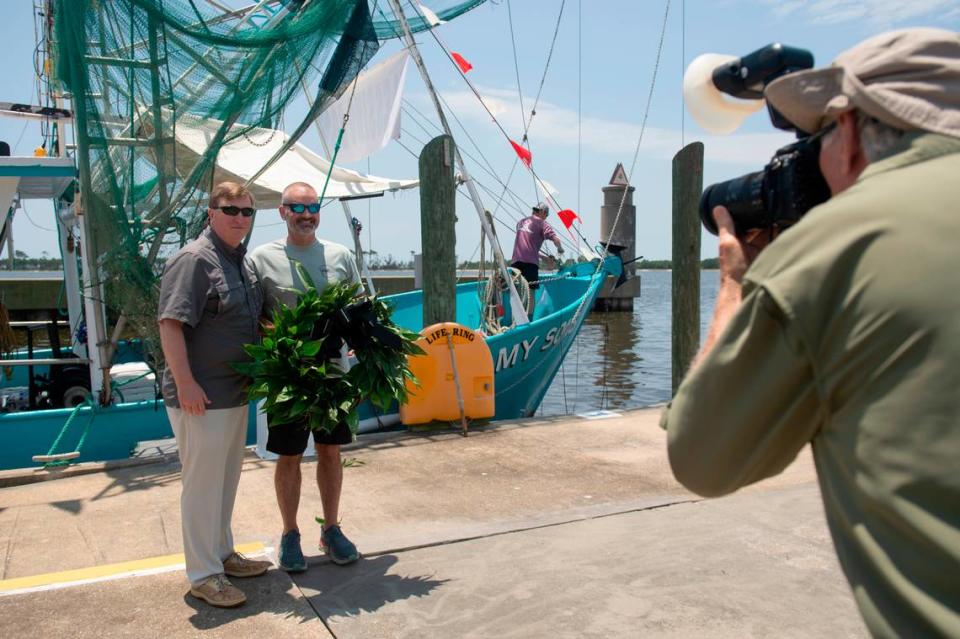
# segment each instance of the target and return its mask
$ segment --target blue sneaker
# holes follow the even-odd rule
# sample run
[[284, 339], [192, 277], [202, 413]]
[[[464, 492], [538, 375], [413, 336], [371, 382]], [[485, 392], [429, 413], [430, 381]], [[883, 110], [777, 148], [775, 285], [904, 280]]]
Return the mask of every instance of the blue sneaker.
[[322, 531], [321, 538], [321, 548], [325, 550], [327, 554], [333, 562], [339, 565], [349, 564], [358, 560], [359, 554], [356, 547], [342, 532], [338, 525], [333, 525]]
[[292, 530], [282, 535], [280, 544], [279, 563], [279, 568], [287, 572], [302, 572], [307, 570], [307, 563], [302, 552], [300, 540], [300, 534], [298, 530]]

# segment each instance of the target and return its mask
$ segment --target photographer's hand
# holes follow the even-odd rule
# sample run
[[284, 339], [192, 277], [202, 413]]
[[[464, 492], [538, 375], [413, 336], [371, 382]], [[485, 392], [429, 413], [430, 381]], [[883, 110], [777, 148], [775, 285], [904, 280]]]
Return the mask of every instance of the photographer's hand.
[[753, 258], [760, 251], [745, 244], [736, 236], [733, 220], [726, 208], [719, 205], [713, 209], [714, 218], [718, 226], [719, 244], [720, 285], [717, 296], [712, 320], [705, 340], [699, 352], [691, 365], [691, 372], [707, 356], [735, 313], [742, 299], [741, 284], [743, 277]]
[[733, 220], [726, 208], [722, 206], [718, 206], [713, 209], [714, 218], [717, 224], [719, 240], [719, 260], [721, 283], [725, 280], [730, 280], [738, 285], [742, 282], [743, 276], [759, 249], [751, 251], [749, 246], [740, 240], [735, 233], [735, 228]]

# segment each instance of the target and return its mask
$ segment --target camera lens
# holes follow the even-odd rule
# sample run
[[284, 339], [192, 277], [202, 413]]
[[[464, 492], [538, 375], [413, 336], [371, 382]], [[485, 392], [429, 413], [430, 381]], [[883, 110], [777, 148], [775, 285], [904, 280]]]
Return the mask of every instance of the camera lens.
[[707, 231], [715, 235], [719, 234], [712, 212], [715, 206], [725, 206], [733, 219], [738, 234], [753, 228], [762, 228], [769, 226], [767, 209], [764, 199], [764, 186], [765, 171], [758, 171], [730, 180], [712, 185], [705, 190], [700, 199], [700, 218]]

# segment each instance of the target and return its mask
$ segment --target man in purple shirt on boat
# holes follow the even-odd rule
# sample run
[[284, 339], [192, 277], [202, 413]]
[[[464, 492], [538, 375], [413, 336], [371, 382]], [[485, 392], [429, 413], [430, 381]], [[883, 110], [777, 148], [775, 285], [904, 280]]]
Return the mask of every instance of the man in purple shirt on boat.
[[511, 266], [519, 270], [523, 276], [530, 284], [531, 291], [538, 287], [539, 273], [539, 251], [546, 238], [553, 241], [557, 248], [557, 253], [563, 253], [560, 237], [556, 232], [545, 220], [549, 213], [548, 204], [541, 202], [533, 207], [532, 214], [518, 222]]

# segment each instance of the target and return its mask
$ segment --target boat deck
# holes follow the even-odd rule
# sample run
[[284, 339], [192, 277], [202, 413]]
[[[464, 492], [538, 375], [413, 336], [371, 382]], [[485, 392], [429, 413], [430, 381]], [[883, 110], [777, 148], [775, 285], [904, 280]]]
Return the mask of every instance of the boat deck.
[[[658, 409], [640, 409], [605, 419], [558, 418], [531, 419], [485, 427], [462, 439], [455, 431], [371, 435], [344, 450], [343, 528], [365, 555], [358, 563], [343, 568], [328, 562], [316, 549], [319, 496], [311, 481], [313, 462], [305, 461], [300, 520], [310, 570], [292, 577], [274, 568], [258, 579], [233, 581], [249, 596], [247, 605], [231, 610], [216, 610], [189, 597], [182, 567], [179, 501], [179, 465], [175, 460], [136, 466], [108, 465], [89, 475], [78, 469], [59, 479], [15, 486], [18, 480], [37, 478], [37, 471], [3, 473], [0, 491], [0, 635], [11, 637], [122, 637], [126, 636], [295, 637], [628, 637], [863, 636], [867, 635], [838, 565], [826, 527], [809, 450], [782, 475], [727, 498], [702, 501], [674, 482], [668, 466]], [[235, 541], [250, 554], [274, 555], [280, 531], [272, 479], [273, 464], [249, 455], [245, 463], [234, 519]]]

